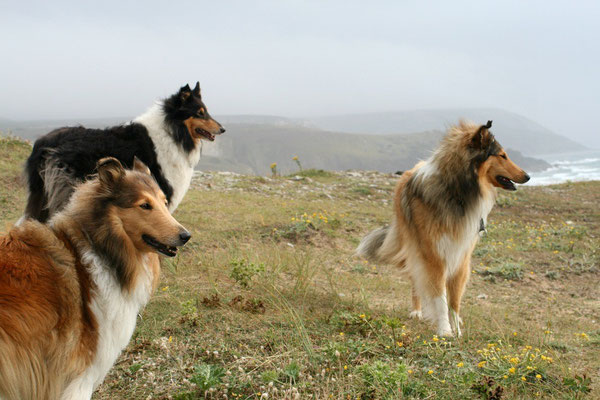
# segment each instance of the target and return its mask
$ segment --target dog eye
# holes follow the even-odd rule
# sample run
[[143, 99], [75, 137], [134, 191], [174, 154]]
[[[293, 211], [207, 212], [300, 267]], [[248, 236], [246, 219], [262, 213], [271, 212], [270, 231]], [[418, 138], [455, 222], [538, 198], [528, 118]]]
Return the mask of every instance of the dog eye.
[[507, 159], [507, 158], [506, 154], [502, 154], [501, 156], [503, 159]]
[[200, 109], [197, 113], [197, 115], [202, 117], [205, 116], [205, 112], [204, 109]]
[[144, 203], [140, 205], [141, 208], [147, 210], [151, 210], [152, 208], [152, 206], [148, 203]]

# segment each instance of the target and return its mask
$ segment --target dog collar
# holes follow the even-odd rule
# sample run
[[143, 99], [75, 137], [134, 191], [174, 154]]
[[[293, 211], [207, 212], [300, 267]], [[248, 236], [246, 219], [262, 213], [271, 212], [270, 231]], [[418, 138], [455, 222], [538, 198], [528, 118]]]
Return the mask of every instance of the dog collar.
[[480, 218], [479, 227], [479, 233], [482, 234], [486, 232], [486, 228], [485, 223], [483, 219], [484, 218]]

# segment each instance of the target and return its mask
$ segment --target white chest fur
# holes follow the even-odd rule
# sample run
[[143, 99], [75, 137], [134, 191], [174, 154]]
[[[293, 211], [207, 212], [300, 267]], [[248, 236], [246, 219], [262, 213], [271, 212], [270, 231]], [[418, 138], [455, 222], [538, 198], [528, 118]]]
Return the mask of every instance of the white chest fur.
[[458, 269], [472, 247], [479, 238], [479, 232], [482, 218], [485, 226], [487, 223], [487, 217], [493, 206], [495, 201], [494, 196], [487, 196], [480, 199], [476, 207], [467, 214], [464, 219], [463, 226], [458, 230], [462, 233], [456, 238], [449, 234], [442, 235], [437, 244], [438, 255], [444, 260], [445, 266], [446, 276], [451, 278]]
[[139, 275], [132, 292], [123, 292], [114, 275], [98, 256], [90, 251], [83, 255], [81, 262], [89, 268], [90, 276], [96, 287], [92, 294], [90, 307], [96, 319], [98, 327], [98, 340], [96, 352], [91, 365], [85, 370], [83, 374], [73, 381], [63, 393], [62, 400], [90, 398], [93, 391], [104, 379], [106, 375], [122, 351], [128, 344], [134, 331], [138, 314], [148, 301], [152, 290], [152, 275], [147, 262], [143, 262], [143, 272]]
[[161, 166], [162, 172], [173, 189], [173, 194], [170, 200], [169, 211], [174, 212], [186, 193], [190, 185], [194, 169], [200, 158], [200, 150], [199, 146], [189, 153], [185, 152], [183, 148], [175, 142], [173, 138], [166, 130], [164, 119], [164, 114], [161, 103], [158, 103], [153, 106], [145, 113], [135, 119], [134, 122], [139, 123], [145, 126], [154, 144], [158, 162]]

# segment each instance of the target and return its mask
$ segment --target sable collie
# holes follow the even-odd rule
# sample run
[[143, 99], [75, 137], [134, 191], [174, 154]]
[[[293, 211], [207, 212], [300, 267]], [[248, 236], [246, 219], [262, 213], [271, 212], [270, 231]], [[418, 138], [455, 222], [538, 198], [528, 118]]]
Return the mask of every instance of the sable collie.
[[[390, 225], [373, 231], [363, 238], [357, 249], [357, 253], [372, 261], [386, 263], [398, 266], [409, 276], [413, 286], [413, 310], [410, 316], [419, 318], [423, 315], [435, 323], [438, 335], [451, 335], [453, 328], [457, 336], [461, 335], [459, 314], [460, 302], [469, 276], [471, 255], [481, 230], [485, 229], [487, 217], [495, 202], [497, 187], [507, 190], [517, 190], [513, 182], [526, 183], [530, 177], [509, 159], [505, 151], [490, 132], [492, 120], [481, 126], [461, 121], [458, 125], [451, 128], [433, 155], [426, 161], [419, 163], [401, 176], [395, 190], [394, 206], [395, 216]], [[423, 300], [423, 314], [420, 309]]]
[[24, 215], [44, 222], [66, 205], [75, 185], [83, 181], [93, 172], [98, 160], [104, 157], [115, 157], [126, 167], [131, 168], [134, 156], [147, 165], [167, 199], [170, 213], [176, 209], [189, 187], [195, 165], [199, 162], [202, 140], [214, 141], [215, 136], [225, 132], [224, 128], [210, 116], [201, 96], [200, 86], [198, 82], [193, 90], [187, 85], [170, 97], [156, 104], [130, 123], [105, 129], [89, 129], [82, 127], [66, 127], [57, 129], [38, 139], [26, 164], [25, 172], [28, 182], [29, 195]]
[[189, 240], [190, 234], [173, 218], [168, 209], [166, 197], [150, 174], [149, 168], [135, 158], [132, 170], [125, 170], [116, 158], [104, 158], [98, 162], [97, 176], [77, 187], [68, 205], [45, 225], [31, 218], [12, 228], [6, 236], [0, 238], [0, 400], [46, 399], [77, 400], [90, 398], [130, 339], [135, 327], [137, 315], [148, 300], [159, 279], [159, 253], [171, 257], [176, 255], [177, 248]]

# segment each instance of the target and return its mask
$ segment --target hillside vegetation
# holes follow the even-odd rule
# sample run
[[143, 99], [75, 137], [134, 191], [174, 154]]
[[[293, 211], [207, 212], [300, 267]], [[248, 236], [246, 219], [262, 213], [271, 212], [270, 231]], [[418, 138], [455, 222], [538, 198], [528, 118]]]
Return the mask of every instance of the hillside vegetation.
[[[280, 125], [237, 123], [229, 123], [225, 134], [217, 138], [214, 143], [205, 144], [205, 152], [197, 168], [203, 170], [233, 171], [240, 173], [264, 175], [270, 173], [269, 166], [274, 161], [284, 173], [290, 173], [298, 169], [292, 158], [297, 155], [306, 165], [325, 170], [375, 170], [388, 173], [411, 168], [417, 161], [428, 158], [433, 150], [437, 147], [444, 133], [440, 131], [428, 131], [405, 135], [369, 135], [329, 132], [297, 125]], [[509, 149], [509, 154], [517, 163], [530, 172], [543, 170], [551, 166], [542, 160], [525, 157], [518, 152]]]
[[[208, 172], [199, 174], [174, 216], [192, 232], [192, 238], [175, 259], [164, 259], [162, 280], [148, 307], [141, 313], [135, 335], [93, 399], [399, 399], [501, 399], [555, 399], [598, 398], [600, 362], [600, 284], [600, 181], [543, 187], [520, 187], [517, 192], [502, 192], [489, 219], [488, 231], [476, 248], [471, 279], [463, 303], [464, 336], [460, 338], [438, 339], [429, 323], [409, 319], [411, 289], [394, 268], [369, 264], [351, 255], [360, 238], [371, 229], [387, 223], [391, 216], [391, 195], [397, 176], [370, 172], [331, 173], [311, 169], [293, 176], [272, 178]], [[16, 221], [24, 207], [25, 193], [19, 181], [20, 166], [30, 150], [27, 144], [4, 138], [0, 142], [0, 166], [2, 221]]]

